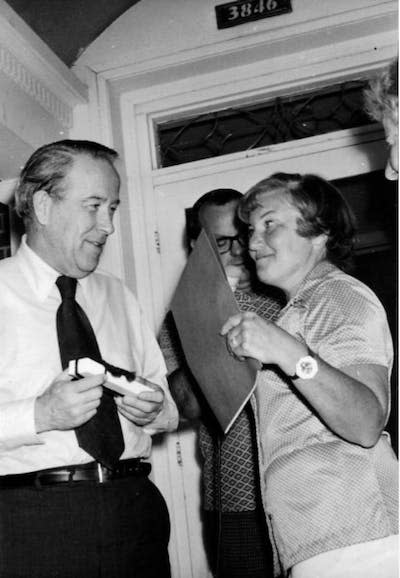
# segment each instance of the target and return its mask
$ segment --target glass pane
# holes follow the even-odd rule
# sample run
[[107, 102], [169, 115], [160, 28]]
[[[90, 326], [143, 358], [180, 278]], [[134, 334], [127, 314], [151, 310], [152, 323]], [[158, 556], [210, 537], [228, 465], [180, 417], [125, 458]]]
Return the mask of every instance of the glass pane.
[[286, 97], [280, 97], [266, 103], [243, 107], [226, 109], [189, 118], [160, 123], [157, 127], [159, 167], [166, 167], [294, 140], [345, 129], [367, 125], [372, 122], [363, 110], [363, 98], [362, 93], [366, 81], [359, 80], [339, 84], [305, 94]]

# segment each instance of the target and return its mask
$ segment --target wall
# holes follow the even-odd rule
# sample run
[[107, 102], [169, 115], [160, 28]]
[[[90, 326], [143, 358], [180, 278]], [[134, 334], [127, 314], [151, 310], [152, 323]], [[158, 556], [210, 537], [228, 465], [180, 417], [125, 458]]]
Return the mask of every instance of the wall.
[[[28, 158], [36, 148], [46, 143], [67, 138], [73, 126], [74, 108], [87, 102], [87, 88], [50, 50], [4, 1], [0, 0], [0, 186], [0, 200], [9, 204], [12, 200], [12, 193], [15, 183], [14, 179]], [[1, 244], [5, 243], [13, 251], [18, 247], [20, 233], [13, 229], [10, 237], [8, 210], [4, 205], [0, 217], [4, 226], [7, 220], [7, 228], [2, 230]], [[9, 249], [0, 249], [0, 257], [8, 256]]]
[[[224, 2], [211, 0], [171, 0], [161, 2], [157, 0], [143, 0], [127, 11], [90, 45], [77, 61], [77, 67], [87, 65], [95, 71], [120, 70], [133, 65], [136, 70], [147, 68], [145, 63], [156, 59], [165, 65], [173, 61], [199, 62], [199, 53], [202, 60], [230, 53], [234, 59], [240, 52], [267, 41], [270, 46], [269, 57], [273, 57], [279, 50], [279, 55], [297, 52], [319, 45], [332, 45], [352, 22], [358, 24], [360, 39], [372, 31], [370, 19], [372, 15], [378, 16], [396, 10], [396, 2], [385, 0], [317, 0], [292, 0], [293, 12], [222, 30], [217, 30], [214, 6]], [[375, 26], [375, 33], [380, 28]]]
[[31, 152], [42, 144], [68, 136], [73, 124], [73, 115], [74, 107], [87, 101], [87, 90], [83, 83], [62, 63], [40, 39], [4, 1], [0, 0], [0, 175], [2, 179], [15, 177]]

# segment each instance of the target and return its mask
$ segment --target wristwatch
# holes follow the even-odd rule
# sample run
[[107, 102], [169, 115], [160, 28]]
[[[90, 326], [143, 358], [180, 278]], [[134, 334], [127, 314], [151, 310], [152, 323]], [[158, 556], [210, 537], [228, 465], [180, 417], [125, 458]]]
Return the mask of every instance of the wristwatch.
[[308, 355], [302, 357], [297, 361], [296, 366], [296, 372], [293, 376], [289, 376], [291, 380], [295, 380], [299, 378], [304, 379], [311, 379], [315, 377], [318, 371], [318, 365], [317, 361], [314, 356], [313, 352], [308, 347]]

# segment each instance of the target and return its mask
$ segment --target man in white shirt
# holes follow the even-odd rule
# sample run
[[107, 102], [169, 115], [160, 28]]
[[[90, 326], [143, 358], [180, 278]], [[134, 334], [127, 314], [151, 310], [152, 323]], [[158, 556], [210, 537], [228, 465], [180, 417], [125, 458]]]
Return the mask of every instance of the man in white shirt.
[[[25, 223], [27, 233], [16, 255], [0, 262], [0, 571], [2, 577], [63, 577], [126, 576], [163, 578], [170, 576], [168, 555], [169, 515], [161, 494], [148, 478], [150, 463], [142, 461], [151, 455], [151, 434], [176, 429], [178, 412], [167, 388], [165, 365], [156, 341], [133, 294], [117, 278], [95, 271], [108, 236], [113, 232], [113, 217], [119, 203], [119, 177], [114, 165], [116, 151], [90, 141], [60, 141], [40, 148], [30, 158], [22, 171], [16, 194], [16, 206]], [[61, 296], [56, 282], [60, 275], [77, 280], [76, 300], [92, 326], [102, 358], [109, 364], [137, 374], [155, 384], [151, 391], [114, 397], [123, 438], [122, 454], [114, 467], [105, 467], [78, 445], [77, 432], [97, 415], [104, 392], [105, 373], [74, 380], [62, 369], [56, 322]]]

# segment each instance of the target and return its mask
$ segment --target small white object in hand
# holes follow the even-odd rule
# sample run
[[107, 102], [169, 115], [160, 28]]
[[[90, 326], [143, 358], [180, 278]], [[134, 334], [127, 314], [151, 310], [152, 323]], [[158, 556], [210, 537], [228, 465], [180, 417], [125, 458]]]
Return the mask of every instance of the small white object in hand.
[[92, 375], [106, 374], [106, 379], [103, 385], [108, 388], [122, 395], [130, 394], [131, 393], [138, 394], [144, 391], [154, 391], [154, 386], [149, 381], [137, 376], [134, 380], [130, 381], [129, 382], [125, 376], [115, 376], [108, 372], [102, 364], [89, 358], [83, 358], [75, 360], [70, 360], [68, 368], [68, 374], [73, 377], [86, 377]]

